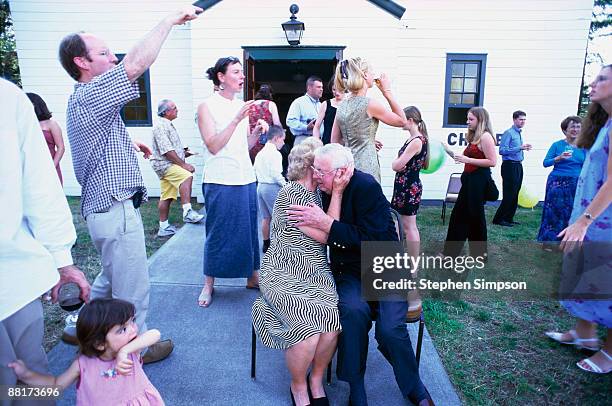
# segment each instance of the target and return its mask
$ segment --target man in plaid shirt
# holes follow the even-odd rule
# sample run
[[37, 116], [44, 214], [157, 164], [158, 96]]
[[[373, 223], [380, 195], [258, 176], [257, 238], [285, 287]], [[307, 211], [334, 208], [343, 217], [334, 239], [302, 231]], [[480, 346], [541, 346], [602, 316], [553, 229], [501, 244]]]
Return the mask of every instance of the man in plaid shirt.
[[[153, 63], [173, 26], [195, 19], [202, 9], [191, 6], [184, 10], [169, 15], [133, 47], [120, 64], [102, 39], [87, 33], [75, 33], [67, 35], [60, 44], [59, 57], [64, 68], [77, 82], [68, 102], [67, 115], [67, 132], [71, 147], [75, 174], [81, 186], [81, 212], [86, 221], [91, 238], [100, 254], [103, 268], [92, 285], [91, 298], [119, 298], [133, 303], [136, 309], [135, 321], [141, 333], [147, 330], [145, 321], [149, 304], [149, 282], [143, 225], [138, 208], [141, 202], [147, 198], [146, 190], [139, 168], [136, 151], [142, 151], [147, 159], [151, 152], [144, 144], [131, 141], [120, 115], [121, 108], [129, 101], [140, 96], [136, 81]], [[168, 356], [174, 348], [171, 340], [164, 340], [148, 348], [142, 357], [145, 363], [158, 361]], [[64, 331], [64, 337], [76, 341], [71, 331]]]

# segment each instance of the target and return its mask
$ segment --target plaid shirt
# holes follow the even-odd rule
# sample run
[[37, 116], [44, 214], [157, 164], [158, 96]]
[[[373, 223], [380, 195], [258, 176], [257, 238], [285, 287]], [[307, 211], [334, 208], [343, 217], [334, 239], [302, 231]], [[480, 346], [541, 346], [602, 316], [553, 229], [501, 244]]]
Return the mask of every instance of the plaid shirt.
[[67, 133], [70, 144], [75, 175], [82, 188], [81, 195], [81, 211], [84, 219], [91, 213], [108, 211], [114, 200], [121, 201], [129, 198], [138, 191], [142, 191], [146, 201], [146, 190], [139, 167], [137, 156], [120, 114], [120, 109], [129, 101], [139, 97], [138, 85], [129, 81], [124, 67], [121, 62], [116, 67], [86, 83], [77, 83], [68, 101], [67, 116]]
[[168, 169], [174, 164], [163, 155], [171, 151], [175, 151], [179, 158], [184, 161], [185, 159], [185, 154], [183, 148], [182, 143], [177, 131], [171, 122], [171, 121], [161, 116], [153, 130], [152, 155], [150, 158], [150, 162], [154, 171], [161, 180]]

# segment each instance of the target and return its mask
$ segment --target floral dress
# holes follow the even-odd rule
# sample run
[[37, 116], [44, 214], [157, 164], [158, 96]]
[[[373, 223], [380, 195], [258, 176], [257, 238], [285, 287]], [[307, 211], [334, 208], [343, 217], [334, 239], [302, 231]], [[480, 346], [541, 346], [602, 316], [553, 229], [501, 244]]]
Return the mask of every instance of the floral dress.
[[[250, 107], [248, 115], [249, 115], [249, 127], [251, 132], [253, 131], [259, 119], [263, 119], [265, 121], [270, 125], [273, 125], [273, 119], [272, 114], [269, 108], [270, 101], [266, 100], [262, 100], [256, 102]], [[262, 135], [258, 141], [255, 144], [249, 151], [249, 155], [252, 163], [254, 163], [255, 158], [259, 152], [264, 146], [267, 140], [267, 136]]]
[[418, 138], [422, 141], [422, 148], [420, 152], [413, 156], [403, 169], [397, 172], [395, 176], [393, 197], [391, 203], [392, 208], [402, 215], [412, 216], [416, 215], [421, 201], [422, 189], [422, 184], [419, 177], [419, 172], [425, 165], [427, 157], [427, 140], [424, 136], [421, 135], [408, 139], [398, 152], [398, 157], [401, 156], [409, 144], [414, 140]]

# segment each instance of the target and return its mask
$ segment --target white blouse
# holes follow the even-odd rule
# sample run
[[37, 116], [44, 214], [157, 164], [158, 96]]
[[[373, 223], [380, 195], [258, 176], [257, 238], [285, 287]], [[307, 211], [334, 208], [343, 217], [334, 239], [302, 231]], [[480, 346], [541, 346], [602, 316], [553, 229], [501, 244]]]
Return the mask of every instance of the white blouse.
[[[204, 145], [204, 167], [202, 179], [202, 183], [212, 183], [226, 185], [244, 185], [255, 182], [255, 175], [248, 151], [247, 130], [248, 118], [244, 118], [237, 126], [234, 132], [224, 147], [214, 155]], [[229, 125], [244, 104], [240, 99], [229, 100], [215, 93], [204, 101], [207, 106], [215, 125], [215, 130], [218, 134]]]

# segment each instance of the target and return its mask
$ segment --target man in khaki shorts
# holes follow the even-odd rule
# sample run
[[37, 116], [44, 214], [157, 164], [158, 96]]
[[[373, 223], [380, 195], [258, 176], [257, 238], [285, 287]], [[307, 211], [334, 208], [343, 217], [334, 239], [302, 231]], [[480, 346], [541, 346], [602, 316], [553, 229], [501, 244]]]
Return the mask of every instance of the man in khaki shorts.
[[169, 211], [172, 200], [176, 199], [179, 192], [183, 211], [183, 222], [196, 223], [203, 219], [203, 215], [198, 214], [191, 206], [191, 197], [193, 174], [196, 168], [185, 162], [186, 158], [195, 154], [184, 149], [177, 131], [172, 122], [178, 115], [177, 105], [172, 100], [164, 99], [158, 104], [158, 113], [159, 119], [153, 130], [153, 153], [150, 159], [151, 165], [160, 179], [161, 193], [158, 205], [160, 221], [158, 236], [163, 237], [173, 235], [177, 229], [168, 222]]

